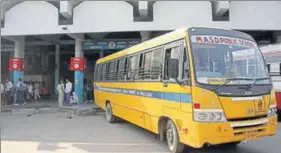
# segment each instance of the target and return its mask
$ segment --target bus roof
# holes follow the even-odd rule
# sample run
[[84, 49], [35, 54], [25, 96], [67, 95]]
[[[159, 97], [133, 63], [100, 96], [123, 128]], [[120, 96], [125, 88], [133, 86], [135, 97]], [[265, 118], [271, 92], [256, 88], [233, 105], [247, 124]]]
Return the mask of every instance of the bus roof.
[[101, 63], [112, 59], [118, 58], [122, 56], [130, 54], [141, 51], [147, 49], [155, 47], [160, 45], [163, 44], [170, 42], [171, 39], [175, 39], [174, 40], [182, 38], [186, 36], [186, 31], [187, 33], [188, 28], [181, 28], [158, 37], [152, 39], [141, 43], [128, 48], [120, 51], [116, 53], [110, 55], [99, 59], [98, 61], [97, 59], [97, 63]]
[[156, 47], [163, 44], [169, 43], [172, 40], [170, 39], [175, 40], [180, 39], [186, 36], [187, 34], [188, 29], [192, 28], [196, 28], [213, 29], [221, 30], [234, 31], [230, 29], [213, 28], [209, 27], [185, 27], [173, 31], [163, 35], [149, 40], [138, 44], [130, 47], [126, 49], [122, 50], [118, 52], [102, 58], [98, 59], [96, 63], [98, 64], [106, 61], [124, 56], [130, 54], [145, 50], [151, 48]]

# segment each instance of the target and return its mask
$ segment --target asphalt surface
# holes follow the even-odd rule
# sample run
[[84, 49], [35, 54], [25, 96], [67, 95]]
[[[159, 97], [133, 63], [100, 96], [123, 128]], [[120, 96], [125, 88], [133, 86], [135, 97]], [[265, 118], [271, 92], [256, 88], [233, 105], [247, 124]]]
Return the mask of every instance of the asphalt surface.
[[[147, 131], [129, 123], [123, 122], [115, 124], [111, 124], [107, 122], [103, 114], [95, 116], [77, 117], [79, 116], [71, 116], [61, 113], [55, 113], [51, 114], [40, 114], [28, 116], [12, 115], [14, 116], [2, 115], [1, 118], [1, 153], [142, 153], [154, 153], [158, 152], [165, 153], [170, 153], [165, 143], [158, 140], [155, 135]], [[185, 148], [185, 153], [281, 153], [281, 124], [280, 122], [276, 136], [268, 137], [244, 144], [242, 144], [235, 150], [228, 148], [223, 148], [213, 147], [202, 149], [195, 149]]]

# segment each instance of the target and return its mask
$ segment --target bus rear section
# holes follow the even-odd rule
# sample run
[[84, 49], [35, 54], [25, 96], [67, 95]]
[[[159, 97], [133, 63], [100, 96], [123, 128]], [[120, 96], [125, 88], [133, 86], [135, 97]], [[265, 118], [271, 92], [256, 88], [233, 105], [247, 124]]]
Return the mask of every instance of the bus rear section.
[[215, 29], [197, 28], [190, 28], [188, 32], [191, 45], [191, 53], [193, 64], [193, 75], [194, 79], [192, 91], [193, 113], [193, 119], [195, 122], [196, 144], [192, 147], [201, 147], [205, 145], [230, 144], [235, 146], [242, 141], [246, 141], [253, 140], [267, 136], [271, 136], [275, 134], [277, 129], [276, 100], [276, 96], [272, 87], [272, 81], [266, 67], [262, 54], [253, 38], [246, 34], [241, 32]]

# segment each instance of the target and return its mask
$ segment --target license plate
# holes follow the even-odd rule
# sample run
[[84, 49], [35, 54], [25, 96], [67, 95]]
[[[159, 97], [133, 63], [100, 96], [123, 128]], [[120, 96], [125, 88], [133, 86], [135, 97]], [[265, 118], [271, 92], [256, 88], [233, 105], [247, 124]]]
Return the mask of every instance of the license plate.
[[246, 141], [251, 140], [255, 140], [257, 136], [257, 131], [255, 130], [248, 130], [250, 131], [246, 131], [245, 136], [245, 140], [248, 140]]

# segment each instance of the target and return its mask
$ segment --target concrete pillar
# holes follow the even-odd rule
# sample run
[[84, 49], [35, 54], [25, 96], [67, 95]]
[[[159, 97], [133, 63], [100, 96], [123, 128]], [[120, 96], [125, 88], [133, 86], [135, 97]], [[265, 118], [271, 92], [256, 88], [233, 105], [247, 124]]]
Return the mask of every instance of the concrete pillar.
[[140, 32], [141, 36], [141, 41], [143, 42], [148, 40], [151, 39], [151, 32], [147, 31], [142, 31]]
[[281, 43], [281, 31], [277, 31], [275, 32], [274, 33], [274, 38], [276, 42], [277, 43]]
[[[84, 71], [76, 71], [74, 72], [75, 84], [74, 82], [75, 86], [75, 93], [76, 93], [79, 100], [79, 103], [82, 103], [84, 100], [83, 92], [84, 86]], [[76, 37], [75, 42], [75, 57], [84, 57], [84, 54], [82, 48], [82, 42], [83, 40], [81, 39], [77, 39]]]
[[[18, 39], [14, 40], [14, 45], [15, 43], [14, 50], [14, 57], [20, 58], [24, 58], [25, 42], [24, 37], [19, 37]], [[23, 79], [23, 71], [13, 71], [13, 82], [16, 84], [19, 78]]]
[[59, 83], [60, 79], [60, 44], [56, 44], [55, 47], [55, 88], [56, 94], [57, 92], [56, 88]]

